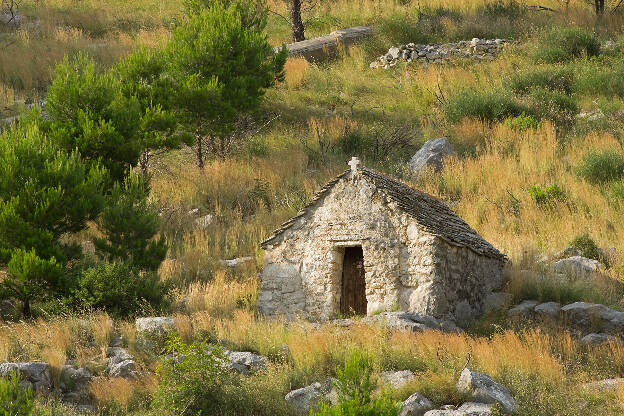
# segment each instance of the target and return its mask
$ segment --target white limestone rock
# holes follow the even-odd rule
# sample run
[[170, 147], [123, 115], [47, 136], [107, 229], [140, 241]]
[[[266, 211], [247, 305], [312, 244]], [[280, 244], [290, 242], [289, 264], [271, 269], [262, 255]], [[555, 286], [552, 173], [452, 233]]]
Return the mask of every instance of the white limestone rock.
[[553, 265], [554, 270], [559, 273], [571, 273], [580, 277], [585, 277], [597, 272], [604, 267], [599, 261], [580, 256], [574, 256], [556, 261]]
[[440, 170], [444, 167], [444, 158], [454, 155], [455, 153], [453, 145], [445, 138], [430, 139], [419, 149], [417, 153], [413, 155], [408, 164], [409, 169], [415, 174], [420, 173], [426, 166], [432, 166], [436, 172]]
[[416, 392], [410, 396], [402, 403], [402, 407], [399, 416], [423, 416], [427, 411], [432, 410], [434, 406], [432, 402], [420, 394]]
[[173, 318], [169, 317], [146, 317], [142, 318], [137, 318], [135, 324], [137, 332], [145, 334], [164, 335], [175, 330], [175, 322]]
[[554, 322], [558, 320], [561, 307], [558, 302], [546, 302], [535, 306], [534, 311], [535, 316], [543, 321], [548, 322]]
[[113, 365], [109, 369], [109, 375], [112, 377], [117, 377], [121, 378], [130, 379], [137, 378], [138, 374], [135, 362], [132, 360], [125, 360]]
[[267, 358], [251, 352], [225, 351], [225, 355], [229, 361], [229, 368], [230, 368], [244, 375], [250, 375], [262, 370], [265, 370], [267, 365]]
[[310, 409], [318, 409], [318, 404], [321, 400], [333, 404], [338, 404], [337, 395], [335, 389], [335, 379], [328, 378], [323, 382], [316, 382], [308, 386], [288, 392], [285, 397], [286, 402], [296, 410], [299, 414], [309, 414]]
[[498, 403], [507, 414], [514, 414], [518, 409], [518, 404], [505, 387], [495, 381], [488, 375], [470, 370], [467, 368], [463, 370], [457, 383], [457, 388], [460, 392], [470, 394], [473, 400], [477, 402], [491, 404]]
[[415, 378], [415, 374], [409, 370], [404, 370], [400, 371], [388, 371], [382, 372], [380, 376], [381, 382], [384, 387], [390, 387], [394, 389], [399, 389], [406, 385], [410, 381]]
[[253, 257], [241, 257], [239, 258], [232, 259], [226, 260], [220, 260], [219, 263], [223, 266], [229, 268], [234, 268], [241, 267], [245, 265], [250, 265], [254, 264], [255, 266], [255, 258]]

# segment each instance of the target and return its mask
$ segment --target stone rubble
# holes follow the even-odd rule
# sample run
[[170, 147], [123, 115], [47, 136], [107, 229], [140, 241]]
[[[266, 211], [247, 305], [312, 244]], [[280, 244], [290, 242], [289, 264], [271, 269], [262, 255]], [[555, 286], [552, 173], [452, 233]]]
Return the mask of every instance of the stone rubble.
[[556, 261], [553, 265], [554, 271], [560, 273], [572, 273], [579, 277], [585, 277], [597, 272], [605, 266], [603, 264], [596, 260], [580, 256], [572, 256], [567, 258]]
[[87, 387], [93, 376], [89, 371], [83, 368], [79, 368], [73, 365], [65, 365], [62, 370], [60, 380], [59, 387], [63, 397], [63, 401], [67, 403], [81, 404], [89, 400], [89, 394]]
[[361, 322], [385, 325], [388, 330], [395, 331], [420, 332], [426, 330], [436, 330], [444, 332], [458, 333], [463, 332], [453, 321], [438, 319], [432, 316], [420, 314], [413, 312], [384, 312], [376, 315], [363, 318]]
[[23, 387], [30, 386], [36, 393], [46, 394], [50, 393], [52, 387], [50, 371], [50, 367], [48, 363], [44, 362], [22, 362], [18, 363], [0, 363], [0, 376], [9, 376], [15, 372], [19, 373], [21, 377], [21, 382]]
[[126, 349], [118, 347], [109, 347], [107, 350], [107, 371], [111, 377], [119, 377], [129, 379], [136, 378], [138, 374], [133, 355], [129, 353]]
[[518, 409], [518, 404], [505, 387], [495, 381], [488, 375], [465, 368], [462, 372], [457, 383], [457, 389], [462, 393], [470, 394], [474, 401], [480, 403], [493, 404], [498, 403], [506, 414], [514, 414]]
[[244, 375], [250, 375], [262, 370], [266, 369], [267, 363], [267, 358], [251, 352], [229, 351], [225, 351], [225, 355], [229, 361], [229, 368], [234, 370]]
[[143, 318], [137, 318], [135, 323], [136, 329], [138, 333], [155, 335], [162, 336], [166, 335], [166, 334], [175, 330], [175, 322], [173, 318], [169, 317], [145, 317]]
[[382, 68], [387, 69], [396, 65], [401, 61], [409, 62], [430, 63], [443, 63], [462, 58], [478, 60], [492, 60], [509, 41], [505, 39], [499, 39], [489, 40], [474, 38], [470, 41], [464, 41], [442, 44], [434, 44], [424, 45], [411, 43], [397, 47], [393, 47], [389, 49], [387, 54], [381, 56], [375, 61], [370, 64], [370, 69]]
[[229, 268], [234, 268], [241, 267], [247, 265], [255, 264], [255, 258], [253, 257], [241, 257], [239, 258], [232, 259], [226, 260], [220, 260], [219, 262], [221, 266]]
[[404, 370], [400, 371], [388, 371], [382, 372], [380, 376], [381, 382], [384, 387], [391, 387], [394, 389], [399, 389], [405, 386], [410, 381], [415, 378], [415, 374], [409, 370]]

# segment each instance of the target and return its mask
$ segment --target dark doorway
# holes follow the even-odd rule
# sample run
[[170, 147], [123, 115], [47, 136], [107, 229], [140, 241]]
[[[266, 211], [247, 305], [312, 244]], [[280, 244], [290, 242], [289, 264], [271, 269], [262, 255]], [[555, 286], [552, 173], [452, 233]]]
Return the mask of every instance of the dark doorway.
[[357, 315], [366, 315], [367, 311], [365, 276], [362, 247], [346, 247], [344, 253], [340, 309], [341, 314], [346, 315], [356, 314]]

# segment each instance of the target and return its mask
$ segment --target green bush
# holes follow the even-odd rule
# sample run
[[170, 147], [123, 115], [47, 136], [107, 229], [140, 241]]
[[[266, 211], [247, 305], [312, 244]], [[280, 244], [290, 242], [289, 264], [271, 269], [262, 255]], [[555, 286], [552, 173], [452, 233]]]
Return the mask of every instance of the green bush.
[[536, 129], [540, 128], [541, 124], [534, 116], [528, 115], [522, 113], [521, 115], [511, 118], [506, 119], [504, 124], [509, 127], [515, 130], [523, 132], [529, 129]]
[[558, 91], [553, 91], [541, 88], [536, 88], [531, 91], [529, 96], [537, 115], [541, 118], [549, 119], [557, 124], [572, 124], [578, 111], [578, 107], [574, 99], [570, 96]]
[[21, 386], [19, 373], [15, 372], [8, 377], [0, 377], [0, 416], [27, 416], [31, 415], [34, 407], [33, 394], [32, 390], [29, 388], [24, 388]]
[[496, 18], [505, 17], [511, 19], [517, 19], [525, 15], [528, 9], [526, 5], [515, 0], [497, 0], [486, 3], [482, 10], [482, 14], [487, 17], [498, 17]]
[[580, 251], [582, 256], [593, 259], [599, 260], [601, 256], [600, 251], [597, 245], [594, 241], [589, 235], [588, 233], [576, 236], [570, 243], [570, 246], [575, 248]]
[[570, 69], [561, 67], [545, 67], [519, 73], [512, 76], [509, 86], [513, 92], [520, 94], [526, 93], [537, 87], [550, 90], [563, 92], [567, 94], [571, 93], [574, 80], [574, 74]]
[[538, 39], [538, 44], [534, 56], [535, 61], [541, 63], [556, 63], [567, 62], [583, 56], [595, 56], [599, 54], [600, 50], [600, 43], [596, 36], [592, 33], [580, 28], [570, 27], [556, 27], [542, 34]]
[[561, 202], [566, 200], [567, 196], [561, 187], [555, 184], [547, 186], [543, 188], [539, 185], [533, 185], [529, 188], [528, 192], [530, 196], [534, 199], [538, 206], [543, 207], [548, 207], [557, 202]]
[[103, 262], [91, 265], [85, 265], [79, 272], [75, 289], [72, 294], [72, 301], [77, 306], [105, 310], [114, 316], [122, 316], [136, 313], [145, 308], [158, 310], [167, 305], [167, 287], [160, 282], [158, 275], [154, 272], [141, 272], [125, 262], [114, 261], [109, 263]]
[[610, 149], [599, 151], [594, 149], [584, 156], [582, 164], [577, 169], [577, 174], [587, 181], [594, 184], [601, 184], [621, 179], [624, 175], [624, 155], [617, 151]]
[[349, 358], [345, 363], [343, 368], [336, 369], [339, 404], [331, 406], [321, 403], [317, 412], [311, 411], [310, 416], [396, 416], [400, 409], [399, 404], [385, 397], [370, 398], [375, 386], [371, 378], [373, 369], [372, 360], [368, 355], [353, 350]]
[[603, 64], [599, 64], [592, 63], [580, 69], [576, 80], [574, 84], [575, 91], [584, 94], [601, 95], [609, 97], [617, 96], [624, 97], [624, 63], [620, 62], [608, 67]]
[[444, 110], [450, 122], [457, 122], [464, 118], [480, 119], [490, 122], [502, 120], [506, 118], [518, 116], [524, 113], [529, 114], [529, 109], [525, 107], [514, 98], [505, 92], [497, 91], [485, 91], [464, 90], [451, 98], [446, 105]]

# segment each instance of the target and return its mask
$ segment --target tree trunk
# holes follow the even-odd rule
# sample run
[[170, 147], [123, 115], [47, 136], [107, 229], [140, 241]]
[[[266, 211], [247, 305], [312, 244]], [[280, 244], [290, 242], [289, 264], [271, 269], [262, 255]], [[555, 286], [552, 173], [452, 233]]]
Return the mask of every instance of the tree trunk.
[[197, 146], [196, 153], [197, 159], [197, 163], [200, 170], [203, 170], [204, 166], [203, 153], [202, 143], [203, 145], [203, 138], [201, 134], [197, 134], [196, 136]]
[[22, 313], [24, 318], [30, 318], [31, 316], [31, 310], [29, 300], [28, 301], [27, 299], [22, 301]]
[[146, 178], [148, 173], [149, 159], [150, 154], [148, 150], [143, 150], [140, 156], [139, 163], [139, 164], [143, 177]]
[[301, 6], [302, 0], [291, 0], [290, 15], [292, 32], [293, 34], [293, 42], [299, 42], [305, 40], [304, 25], [302, 20], [301, 11]]
[[605, 4], [604, 0], [594, 0], [595, 6], [595, 12], [597, 16], [600, 16], [604, 14], [604, 10]]

